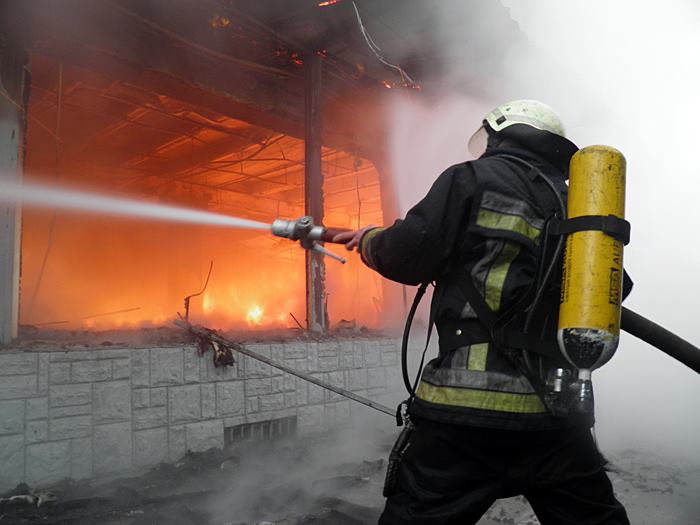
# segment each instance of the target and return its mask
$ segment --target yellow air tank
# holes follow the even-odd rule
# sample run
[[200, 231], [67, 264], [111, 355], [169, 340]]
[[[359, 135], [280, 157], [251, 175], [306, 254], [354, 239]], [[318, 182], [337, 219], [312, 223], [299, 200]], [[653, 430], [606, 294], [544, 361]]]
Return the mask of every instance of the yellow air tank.
[[[568, 234], [566, 243], [558, 333], [560, 349], [567, 358], [578, 370], [578, 381], [588, 384], [580, 394], [585, 397], [589, 395], [591, 371], [607, 362], [616, 350], [619, 339], [623, 274], [623, 242], [603, 231], [591, 229]], [[603, 146], [589, 146], [577, 152], [571, 160], [567, 215], [568, 219], [596, 216], [624, 218], [626, 161], [623, 155], [614, 148]]]

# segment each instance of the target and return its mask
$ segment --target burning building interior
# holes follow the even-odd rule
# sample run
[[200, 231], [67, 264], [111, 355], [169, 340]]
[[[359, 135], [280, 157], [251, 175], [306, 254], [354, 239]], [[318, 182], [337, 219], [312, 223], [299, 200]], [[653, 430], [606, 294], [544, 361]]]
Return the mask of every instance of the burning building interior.
[[[405, 299], [402, 289], [383, 280], [353, 256], [342, 264], [261, 230], [105, 213], [94, 202], [90, 212], [49, 206], [2, 207], [2, 344], [0, 391], [3, 424], [0, 477], [3, 490], [24, 481], [33, 487], [59, 482], [121, 475], [250, 439], [313, 434], [347, 424], [354, 407], [342, 396], [236, 352], [219, 361], [213, 351], [200, 357], [191, 337], [171, 324], [179, 316], [247, 342], [252, 351], [363, 399], [391, 399], [399, 397], [398, 343], [389, 328], [401, 323]], [[387, 153], [384, 104], [395, 90], [417, 95], [421, 87], [401, 71], [388, 71], [367, 45], [368, 34], [350, 3], [286, 2], [178, 2], [11, 2], [2, 6], [3, 183], [21, 179], [25, 187], [34, 185], [148, 205], [187, 208], [261, 224], [304, 216], [342, 229], [382, 223], [399, 215]], [[388, 4], [374, 7], [378, 15], [392, 11]]]
[[[392, 439], [392, 420], [371, 444], [365, 434], [350, 433], [363, 451], [353, 456], [327, 433], [371, 420], [372, 407], [390, 415], [402, 397], [399, 332], [411, 301], [406, 288], [382, 278], [341, 246], [325, 243], [326, 255], [270, 232], [274, 220], [309, 216], [316, 223], [343, 229], [389, 224], [408, 210], [401, 200], [407, 185], [388, 142], [394, 101], [433, 99], [456, 85], [480, 104], [489, 70], [484, 57], [504, 56], [515, 42], [526, 40], [501, 2], [458, 2], [510, 34], [508, 42], [485, 30], [478, 20], [455, 19], [452, 26], [431, 14], [437, 2], [376, 0], [147, 0], [4, 1], [0, 18], [0, 192], [20, 184], [49, 192], [37, 206], [0, 201], [0, 493], [0, 523], [106, 523], [253, 523], [272, 515], [278, 523], [367, 523], [377, 520], [387, 438]], [[459, 59], [473, 66], [445, 75], [455, 57], [437, 51], [442, 31], [472, 33]], [[275, 454], [283, 471], [300, 471], [299, 478], [261, 464], [255, 455]], [[250, 499], [256, 483], [285, 489], [277, 500], [271, 491]], [[523, 503], [508, 508], [527, 524], [537, 522]], [[672, 473], [656, 480], [660, 493], [672, 486]], [[356, 494], [341, 501], [320, 485]], [[182, 212], [206, 212], [193, 221], [182, 218]], [[117, 493], [109, 492], [102, 480], [116, 481]], [[500, 507], [484, 523], [499, 523]], [[211, 502], [225, 493], [229, 503]], [[635, 477], [621, 482], [639, 488]]]
[[[204, 95], [198, 105], [158, 91], [158, 80], [146, 85], [112, 72], [64, 63], [62, 59], [35, 53], [30, 58], [31, 88], [29, 98], [25, 169], [28, 181], [35, 177], [97, 191], [225, 213], [269, 223], [278, 217], [297, 217], [305, 214], [305, 141], [299, 132], [243, 115], [254, 123], [215, 111], [217, 103]], [[88, 221], [76, 214], [56, 218], [57, 213], [27, 210], [23, 218], [20, 324], [33, 327], [104, 328], [162, 324], [181, 308], [182, 298], [202, 287], [213, 261], [211, 280], [202, 294], [191, 302], [192, 313], [220, 327], [236, 327], [246, 329], [292, 327], [306, 318], [304, 254], [293, 245], [273, 238], [266, 232], [226, 231], [207, 226], [169, 225], [95, 217]], [[375, 164], [362, 155], [378, 157], [381, 146], [371, 149], [347, 139], [334, 148], [317, 144], [323, 182], [310, 197], [327, 223], [349, 228], [361, 220], [382, 224], [382, 184]], [[360, 324], [378, 327], [383, 301], [382, 283], [353, 259], [342, 273], [329, 264], [325, 281], [329, 320], [354, 319]], [[257, 90], [276, 89], [287, 91], [288, 107], [303, 111], [303, 85], [295, 78], [303, 68], [302, 58], [278, 58], [279, 49], [272, 60], [288, 64], [281, 83], [273, 73], [248, 74], [254, 101]], [[217, 19], [202, 16], [203, 27], [218, 39], [218, 32], [240, 33]], [[273, 115], [268, 120], [281, 117], [274, 107], [259, 111]], [[55, 130], [34, 126], [31, 122], [51, 122]], [[269, 75], [281, 85], [263, 88]], [[160, 54], [166, 42], [148, 44]], [[136, 20], [136, 26], [153, 29]], [[127, 10], [129, 18], [141, 16]], [[240, 82], [237, 71], [230, 74]], [[221, 69], [221, 59], [213, 61]]]

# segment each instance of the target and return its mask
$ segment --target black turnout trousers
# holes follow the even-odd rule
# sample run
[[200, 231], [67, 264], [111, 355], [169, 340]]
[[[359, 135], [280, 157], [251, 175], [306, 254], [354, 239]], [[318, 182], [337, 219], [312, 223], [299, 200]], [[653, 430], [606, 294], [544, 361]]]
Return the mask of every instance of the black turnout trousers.
[[387, 500], [385, 509], [379, 521], [380, 525], [475, 524], [496, 499], [522, 495], [528, 500], [542, 525], [630, 525], [625, 510], [615, 497], [605, 469], [605, 462], [598, 450], [590, 430], [585, 427], [543, 431], [517, 431], [486, 429], [419, 420], [399, 470], [397, 489]]

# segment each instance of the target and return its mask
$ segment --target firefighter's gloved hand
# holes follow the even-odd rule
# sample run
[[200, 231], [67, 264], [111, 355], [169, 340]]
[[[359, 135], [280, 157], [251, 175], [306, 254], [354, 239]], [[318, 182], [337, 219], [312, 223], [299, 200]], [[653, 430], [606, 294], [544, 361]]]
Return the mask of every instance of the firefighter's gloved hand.
[[333, 243], [344, 244], [347, 250], [351, 251], [356, 248], [359, 248], [359, 244], [362, 237], [369, 230], [376, 228], [374, 225], [369, 225], [357, 230], [340, 233], [334, 236], [332, 240]]

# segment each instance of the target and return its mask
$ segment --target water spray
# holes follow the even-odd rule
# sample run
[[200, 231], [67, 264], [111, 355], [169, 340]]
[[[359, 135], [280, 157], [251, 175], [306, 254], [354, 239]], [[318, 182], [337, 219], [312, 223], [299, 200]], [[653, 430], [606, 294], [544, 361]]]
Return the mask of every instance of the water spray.
[[23, 184], [14, 182], [0, 181], [0, 203], [29, 205], [54, 209], [60, 209], [174, 222], [220, 226], [234, 228], [271, 231], [273, 235], [299, 242], [304, 249], [322, 254], [343, 263], [346, 259], [326, 249], [319, 243], [332, 242], [333, 236], [349, 230], [337, 228], [329, 228], [314, 224], [312, 217], [305, 216], [295, 220], [276, 219], [272, 224], [205, 211], [169, 205], [143, 202], [137, 200], [58, 188], [34, 184]]
[[261, 222], [233, 217], [215, 213], [169, 205], [143, 202], [136, 200], [56, 188], [33, 184], [23, 184], [0, 181], [0, 203], [19, 203], [49, 208], [91, 212], [96, 213], [184, 223], [203, 224], [247, 229], [264, 230], [270, 229], [270, 225]]

